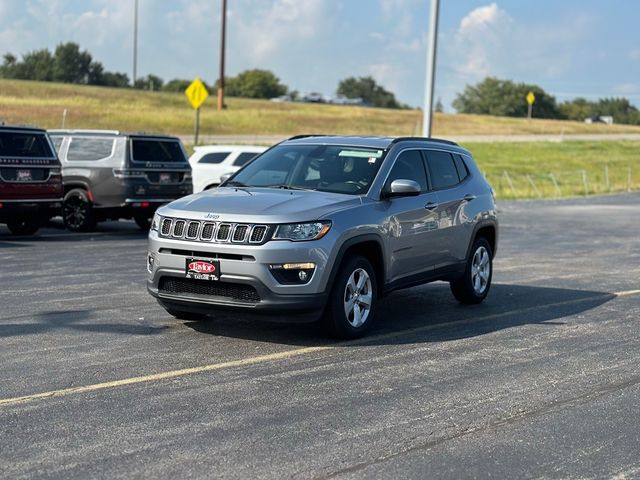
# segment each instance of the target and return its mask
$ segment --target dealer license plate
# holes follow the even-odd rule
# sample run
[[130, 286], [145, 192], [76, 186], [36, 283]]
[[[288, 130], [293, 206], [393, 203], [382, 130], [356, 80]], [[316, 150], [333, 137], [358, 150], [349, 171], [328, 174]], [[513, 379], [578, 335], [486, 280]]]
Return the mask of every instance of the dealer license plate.
[[219, 260], [192, 258], [187, 258], [185, 269], [186, 278], [201, 280], [208, 280], [215, 281], [219, 280], [220, 272], [220, 267]]

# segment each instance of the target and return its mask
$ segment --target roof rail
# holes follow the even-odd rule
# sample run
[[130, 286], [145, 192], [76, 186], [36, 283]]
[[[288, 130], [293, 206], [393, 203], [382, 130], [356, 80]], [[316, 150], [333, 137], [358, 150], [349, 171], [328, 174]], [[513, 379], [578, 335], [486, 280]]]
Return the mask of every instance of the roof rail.
[[426, 141], [438, 143], [446, 144], [454, 146], [460, 146], [455, 142], [450, 140], [428, 137], [398, 137], [392, 140], [391, 145], [403, 141]]
[[296, 135], [287, 139], [288, 140], [293, 140], [311, 137], [325, 137], [334, 136], [336, 135], [322, 134], [299, 134], [301, 135]]
[[115, 135], [119, 135], [120, 131], [116, 130], [88, 129], [48, 129], [49, 132], [54, 133], [67, 133], [72, 134], [76, 133], [81, 134], [94, 134]]

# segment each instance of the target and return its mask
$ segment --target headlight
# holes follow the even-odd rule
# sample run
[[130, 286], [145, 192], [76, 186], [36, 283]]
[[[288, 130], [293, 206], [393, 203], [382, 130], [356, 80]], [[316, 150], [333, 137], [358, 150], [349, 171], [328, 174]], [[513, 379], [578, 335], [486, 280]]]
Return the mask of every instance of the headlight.
[[158, 231], [159, 226], [160, 222], [160, 215], [156, 212], [153, 217], [151, 228], [152, 231]]
[[278, 226], [273, 237], [274, 240], [282, 240], [301, 241], [316, 240], [322, 238], [331, 229], [331, 222], [309, 222], [311, 223], [287, 224]]

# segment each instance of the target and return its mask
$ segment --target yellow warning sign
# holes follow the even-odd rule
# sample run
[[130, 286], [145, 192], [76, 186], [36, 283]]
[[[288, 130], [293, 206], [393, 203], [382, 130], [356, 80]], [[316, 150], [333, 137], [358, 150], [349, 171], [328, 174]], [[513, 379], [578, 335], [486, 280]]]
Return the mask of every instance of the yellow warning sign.
[[533, 92], [531, 91], [529, 91], [526, 97], [526, 99], [529, 105], [532, 105], [535, 101], [535, 96]]
[[206, 88], [203, 82], [197, 77], [185, 90], [185, 94], [194, 109], [198, 109], [206, 99], [210, 95]]

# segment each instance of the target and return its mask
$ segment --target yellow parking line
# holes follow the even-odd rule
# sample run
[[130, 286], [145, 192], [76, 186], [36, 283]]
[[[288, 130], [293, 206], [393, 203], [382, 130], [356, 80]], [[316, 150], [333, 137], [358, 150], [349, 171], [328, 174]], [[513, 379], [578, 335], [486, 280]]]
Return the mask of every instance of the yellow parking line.
[[307, 354], [332, 350], [342, 347], [361, 345], [432, 330], [444, 327], [467, 325], [508, 316], [527, 313], [543, 308], [551, 308], [582, 303], [601, 299], [603, 300], [610, 299], [612, 295], [616, 298], [633, 296], [640, 294], [640, 290], [631, 290], [608, 294], [604, 294], [524, 308], [463, 320], [427, 325], [404, 330], [378, 334], [356, 340], [341, 342], [331, 345], [308, 347], [289, 350], [282, 352], [211, 364], [169, 371], [88, 385], [61, 389], [12, 398], [0, 399], [0, 407], [21, 404], [37, 400], [85, 393], [107, 389], [175, 378], [206, 372], [253, 365], [296, 357]]

